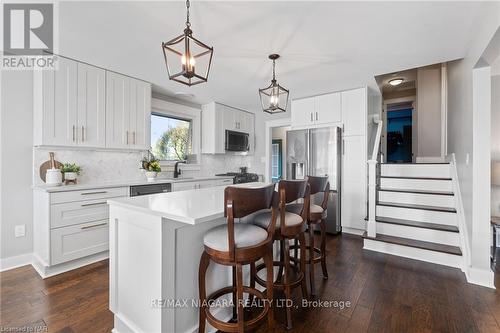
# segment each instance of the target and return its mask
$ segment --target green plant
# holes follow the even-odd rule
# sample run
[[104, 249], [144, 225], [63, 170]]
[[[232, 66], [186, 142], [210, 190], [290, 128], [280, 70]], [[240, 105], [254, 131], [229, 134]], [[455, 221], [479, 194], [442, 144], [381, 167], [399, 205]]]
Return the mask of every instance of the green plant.
[[157, 172], [161, 172], [160, 162], [159, 161], [155, 156], [148, 151], [148, 155], [142, 159], [141, 164], [141, 168], [147, 171]]
[[61, 169], [61, 172], [65, 173], [69, 173], [72, 172], [77, 174], [79, 176], [82, 170], [81, 167], [74, 163], [64, 163]]
[[161, 169], [160, 164], [158, 160], [153, 160], [148, 163], [146, 170], [148, 171], [157, 172], [161, 172]]

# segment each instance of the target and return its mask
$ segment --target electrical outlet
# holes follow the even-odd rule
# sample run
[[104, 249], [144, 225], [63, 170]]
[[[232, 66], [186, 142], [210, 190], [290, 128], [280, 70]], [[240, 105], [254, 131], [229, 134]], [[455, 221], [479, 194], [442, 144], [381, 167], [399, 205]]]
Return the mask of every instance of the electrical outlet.
[[15, 228], [15, 236], [16, 238], [20, 237], [24, 237], [25, 235], [25, 225], [16, 225]]

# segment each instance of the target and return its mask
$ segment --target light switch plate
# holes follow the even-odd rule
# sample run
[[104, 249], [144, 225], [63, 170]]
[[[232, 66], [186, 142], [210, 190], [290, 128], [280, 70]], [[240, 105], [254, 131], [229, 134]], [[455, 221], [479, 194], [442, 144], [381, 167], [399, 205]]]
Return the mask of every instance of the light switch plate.
[[17, 238], [26, 236], [25, 235], [25, 225], [16, 225], [15, 228], [15, 237]]

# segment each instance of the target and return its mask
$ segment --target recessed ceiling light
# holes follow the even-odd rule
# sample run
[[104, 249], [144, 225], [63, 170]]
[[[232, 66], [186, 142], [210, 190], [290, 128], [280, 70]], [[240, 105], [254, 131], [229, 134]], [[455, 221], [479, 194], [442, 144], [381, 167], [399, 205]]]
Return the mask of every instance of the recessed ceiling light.
[[393, 86], [397, 86], [404, 82], [404, 79], [402, 78], [397, 78], [393, 79], [390, 79], [388, 83]]

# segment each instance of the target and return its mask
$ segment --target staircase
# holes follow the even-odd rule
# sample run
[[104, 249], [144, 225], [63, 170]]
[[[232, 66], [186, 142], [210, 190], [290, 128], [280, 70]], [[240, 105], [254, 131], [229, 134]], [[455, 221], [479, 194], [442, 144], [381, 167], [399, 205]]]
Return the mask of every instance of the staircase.
[[460, 268], [463, 264], [457, 209], [451, 174], [451, 168], [449, 163], [411, 164], [399, 164], [381, 163], [378, 176], [374, 170], [370, 176], [377, 179], [371, 181], [371, 192], [370, 199], [376, 203], [369, 212], [367, 232], [364, 233], [364, 249]]

